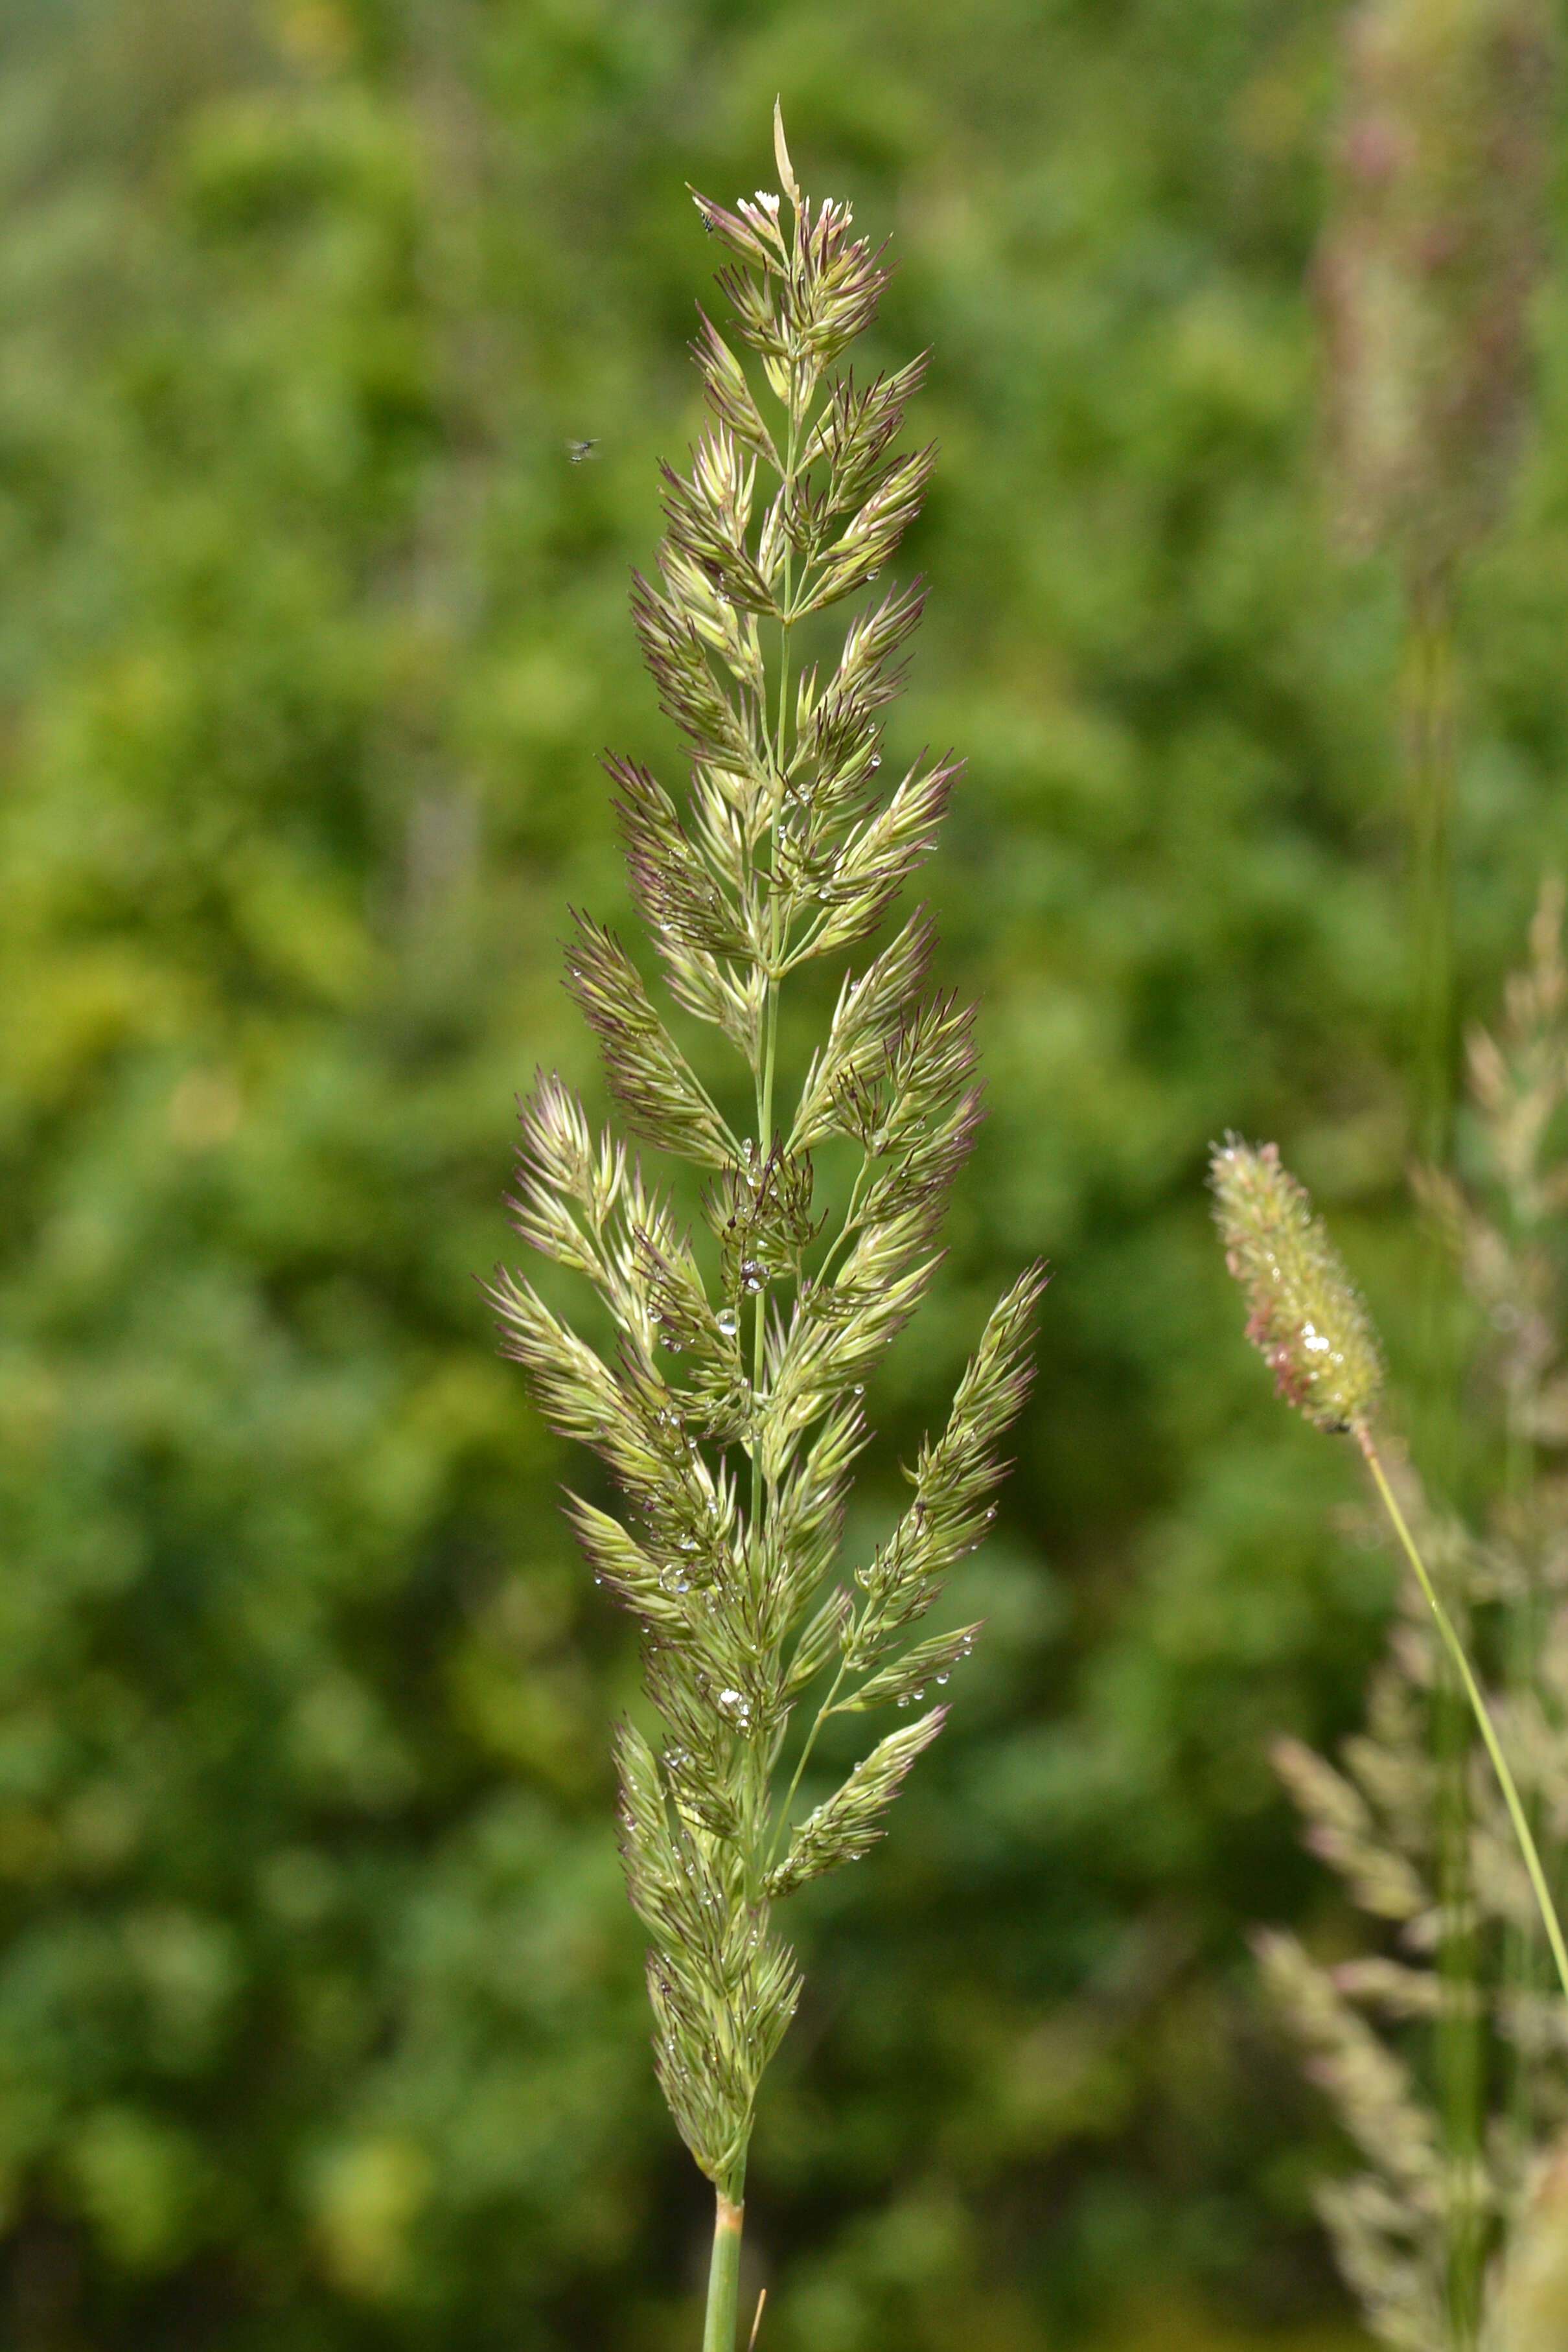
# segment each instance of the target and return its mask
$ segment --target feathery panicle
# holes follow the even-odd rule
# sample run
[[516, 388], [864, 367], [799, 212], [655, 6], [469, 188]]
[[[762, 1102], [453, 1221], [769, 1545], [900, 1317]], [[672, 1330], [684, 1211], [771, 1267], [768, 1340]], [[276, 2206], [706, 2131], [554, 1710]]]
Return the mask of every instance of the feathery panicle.
[[1553, 1155], [1557, 1124], [1568, 1095], [1568, 982], [1561, 951], [1564, 898], [1560, 882], [1544, 883], [1530, 929], [1530, 961], [1506, 985], [1503, 1020], [1495, 1034], [1477, 1026], [1467, 1038], [1469, 1091], [1493, 1198], [1488, 1204], [1437, 1171], [1425, 1171], [1420, 1182], [1425, 1202], [1458, 1260], [1467, 1290], [1483, 1314], [1487, 1332], [1483, 1356], [1514, 1444], [1558, 1447], [1568, 1442], [1568, 1377], [1561, 1364], [1561, 1335], [1554, 1315], [1559, 1271], [1550, 1227], [1568, 1204], [1568, 1169]]
[[1382, 1353], [1367, 1313], [1304, 1190], [1282, 1165], [1275, 1144], [1253, 1148], [1232, 1136], [1212, 1154], [1211, 1181], [1227, 1267], [1247, 1292], [1249, 1310], [1247, 1334], [1275, 1374], [1277, 1391], [1318, 1427], [1335, 1432], [1364, 1428], [1383, 1386]]
[[1446, 2210], [1454, 2189], [1434, 2113], [1415, 2093], [1407, 2067], [1393, 2054], [1293, 1937], [1274, 1932], [1254, 1939], [1266, 1984], [1309, 2053], [1309, 2073], [1329, 2095], [1369, 2169], [1322, 2186], [1316, 2200], [1347, 2282], [1356, 2291], [1370, 2327], [1397, 2352], [1452, 2352], [1443, 2286]]
[[[1456, 2306], [1450, 2231], [1458, 2213], [1490, 2238], [1508, 2224], [1531, 2166], [1531, 2147], [1521, 2123], [1551, 2133], [1564, 2115], [1563, 2005], [1498, 1984], [1495, 1964], [1466, 1981], [1441, 1964], [1444, 1942], [1458, 1926], [1491, 1957], [1534, 1918], [1534, 1899], [1493, 1774], [1479, 1755], [1469, 1780], [1473, 1810], [1461, 1919], [1445, 1880], [1443, 1780], [1432, 1752], [1432, 1717], [1443, 1675], [1439, 1642], [1426, 1600], [1412, 1576], [1404, 1586], [1386, 1658], [1372, 1679], [1365, 1729], [1344, 1743], [1342, 1770], [1294, 1740], [1277, 1743], [1273, 1760], [1304, 1820], [1307, 1844], [1341, 1876], [1352, 1901], [1384, 1930], [1384, 1948], [1324, 1968], [1290, 1937], [1270, 1933], [1255, 1939], [1267, 1986], [1305, 2051], [1309, 2074], [1329, 2096], [1366, 2168], [1322, 2188], [1317, 2201], [1342, 2270], [1374, 2334], [1402, 2352], [1450, 2352], [1455, 2342], [1474, 2340], [1468, 2315]], [[1480, 2147], [1462, 2154], [1447, 2144], [1432, 2053], [1444, 2021], [1463, 2016], [1513, 2054], [1529, 2093], [1495, 2118]], [[1453, 1603], [1490, 1595], [1484, 1551], [1453, 1525], [1434, 1518], [1409, 1468], [1398, 1467], [1401, 1505], [1426, 1554], [1442, 1557]], [[1532, 1748], [1505, 1707], [1496, 1712], [1523, 1791], [1543, 1812], [1568, 1792], [1568, 1737]]]
[[[617, 1739], [622, 1850], [632, 1902], [647, 1930], [658, 2074], [677, 2125], [733, 2215], [759, 2082], [793, 2011], [799, 1980], [770, 1916], [779, 1897], [869, 1849], [910, 1768], [942, 1726], [942, 1706], [890, 1733], [797, 1823], [794, 1801], [826, 1720], [909, 1705], [948, 1679], [981, 1629], [910, 1639], [950, 1568], [984, 1537], [1002, 1467], [997, 1449], [1028, 1388], [1028, 1332], [1044, 1276], [1026, 1273], [992, 1316], [941, 1436], [920, 1450], [905, 1516], [853, 1582], [835, 1582], [849, 1475], [867, 1437], [862, 1391], [933, 1277], [942, 1210], [980, 1119], [971, 1010], [924, 990], [934, 935], [922, 911], [842, 980], [833, 1019], [791, 1106], [779, 1105], [778, 992], [793, 971], [866, 941], [932, 845], [959, 762], [924, 757], [885, 785], [881, 724], [923, 603], [919, 584], [889, 588], [851, 613], [836, 660], [797, 669], [791, 631], [877, 578], [917, 509], [933, 453], [895, 446], [923, 362], [863, 382], [835, 364], [872, 317], [887, 272], [842, 205], [803, 197], [775, 123], [782, 194], [696, 207], [730, 259], [720, 275], [741, 350], [704, 314], [692, 352], [707, 388], [708, 421], [687, 469], [663, 468], [666, 530], [653, 577], [636, 580], [632, 616], [662, 705], [685, 738], [690, 773], [683, 799], [637, 761], [608, 757], [634, 896], [679, 1013], [713, 1031], [739, 1060], [737, 1088], [700, 1078], [622, 942], [584, 916], [567, 951], [568, 983], [598, 1039], [609, 1089], [637, 1139], [705, 1174], [701, 1226], [689, 1234], [615, 1135], [594, 1136], [580, 1102], [552, 1076], [524, 1104], [514, 1221], [529, 1244], [593, 1286], [616, 1336], [602, 1355], [517, 1275], [500, 1271], [489, 1294], [548, 1419], [602, 1454], [623, 1506], [569, 1496], [569, 1516], [598, 1582], [640, 1622], [655, 1738], [626, 1723]], [[837, 1214], [818, 1199], [814, 1152], [834, 1143], [859, 1165]], [[786, 1790], [775, 1787], [795, 1706], [816, 1686], [819, 1696]]]
[[1480, 2352], [1554, 2352], [1568, 2340], [1568, 2135], [1563, 2135], [1536, 2160], [1515, 2231], [1491, 2284]]

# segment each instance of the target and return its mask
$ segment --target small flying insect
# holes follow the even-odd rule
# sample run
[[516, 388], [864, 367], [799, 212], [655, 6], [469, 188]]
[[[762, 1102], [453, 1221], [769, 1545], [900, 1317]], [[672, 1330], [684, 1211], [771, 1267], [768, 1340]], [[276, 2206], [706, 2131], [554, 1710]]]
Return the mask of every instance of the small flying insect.
[[592, 457], [599, 443], [597, 437], [585, 439], [570, 438], [564, 444], [570, 463], [579, 464]]

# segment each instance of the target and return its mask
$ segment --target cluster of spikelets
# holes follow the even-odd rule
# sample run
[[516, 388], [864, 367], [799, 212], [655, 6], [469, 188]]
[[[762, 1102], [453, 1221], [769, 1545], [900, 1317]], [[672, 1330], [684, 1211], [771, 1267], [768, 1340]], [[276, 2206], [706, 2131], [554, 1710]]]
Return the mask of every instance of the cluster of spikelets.
[[[1386, 1657], [1370, 1685], [1365, 1723], [1333, 1764], [1293, 1738], [1277, 1743], [1274, 1761], [1303, 1819], [1308, 1843], [1384, 1936], [1383, 1948], [1325, 1967], [1281, 1932], [1256, 1939], [1267, 1979], [1362, 2160], [1361, 2171], [1324, 2185], [1318, 2200], [1342, 2267], [1374, 2333], [1401, 2352], [1447, 2352], [1479, 2342], [1486, 2352], [1557, 2352], [1568, 2332], [1568, 2021], [1542, 1946], [1538, 1906], [1494, 1772], [1479, 1748], [1469, 1754], [1457, 1803], [1434, 1727], [1448, 1698], [1444, 1654], [1427, 1597], [1412, 1576], [1404, 1586]], [[1424, 1180], [1429, 1212], [1441, 1219], [1479, 1314], [1485, 1387], [1500, 1402], [1501, 1437], [1516, 1473], [1483, 1540], [1431, 1506], [1407, 1464], [1392, 1472], [1405, 1518], [1469, 1647], [1486, 1631], [1502, 1670], [1490, 1713], [1549, 1858], [1568, 1849], [1568, 1478], [1532, 1465], [1568, 1444], [1568, 1378], [1562, 1362], [1550, 1222], [1568, 1202], [1568, 1166], [1554, 1154], [1568, 1093], [1568, 983], [1561, 951], [1563, 893], [1546, 889], [1531, 929], [1531, 965], [1510, 982], [1500, 1034], [1475, 1034], [1468, 1053], [1475, 1151], [1494, 1210], [1446, 1177]], [[1364, 1428], [1377, 1359], [1364, 1317], [1301, 1192], [1271, 1153], [1229, 1146], [1215, 1159], [1219, 1216], [1233, 1269], [1247, 1286], [1255, 1337], [1286, 1394], [1322, 1425]], [[1442, 2037], [1469, 2039], [1462, 2069], [1492, 2100], [1457, 2144], [1440, 2086]], [[1333, 1351], [1309, 1348], [1307, 1328], [1332, 1336], [1349, 1368], [1315, 1387], [1310, 1375]]]
[[1211, 1180], [1228, 1270], [1243, 1286], [1250, 1307], [1247, 1333], [1273, 1370], [1278, 1392], [1321, 1429], [1345, 1431], [1364, 1428], [1383, 1385], [1382, 1356], [1366, 1311], [1321, 1220], [1313, 1215], [1305, 1192], [1281, 1163], [1276, 1145], [1248, 1146], [1232, 1136], [1212, 1157]]
[[[879, 575], [916, 509], [932, 457], [891, 446], [922, 363], [860, 383], [836, 363], [873, 315], [887, 274], [843, 205], [804, 199], [777, 131], [782, 188], [729, 209], [697, 196], [703, 225], [731, 257], [718, 278], [766, 391], [706, 317], [692, 350], [706, 383], [709, 421], [684, 476], [668, 468], [658, 582], [637, 580], [633, 615], [663, 708], [683, 732], [691, 764], [685, 807], [642, 765], [611, 759], [634, 895], [676, 1005], [726, 1041], [745, 1068], [734, 1097], [703, 1083], [620, 941], [584, 918], [568, 950], [568, 982], [597, 1037], [608, 1086], [634, 1135], [705, 1177], [696, 1236], [618, 1139], [594, 1136], [580, 1103], [555, 1076], [542, 1078], [524, 1110], [516, 1222], [526, 1241], [594, 1286], [615, 1335], [606, 1353], [575, 1332], [521, 1277], [500, 1272], [490, 1294], [549, 1420], [604, 1457], [620, 1504], [573, 1497], [570, 1513], [597, 1579], [640, 1622], [655, 1737], [628, 1722], [618, 1736], [623, 1856], [632, 1901], [647, 1928], [658, 2076], [681, 2134], [723, 2196], [738, 2200], [758, 2082], [793, 2013], [799, 1980], [769, 1916], [777, 1898], [868, 1849], [910, 1766], [942, 1727], [942, 1705], [891, 1732], [802, 1821], [791, 1810], [817, 1730], [828, 1716], [917, 1705], [971, 1649], [977, 1627], [910, 1642], [950, 1567], [979, 1541], [992, 1515], [999, 1439], [1023, 1401], [1038, 1270], [1026, 1274], [992, 1315], [942, 1435], [921, 1449], [904, 1516], [850, 1583], [835, 1580], [850, 1468], [868, 1440], [863, 1389], [933, 1279], [942, 1211], [980, 1118], [970, 1011], [924, 989], [934, 934], [920, 910], [843, 981], [826, 1033], [786, 1110], [777, 1063], [779, 989], [794, 971], [867, 941], [932, 843], [958, 763], [921, 760], [886, 790], [880, 723], [922, 603], [918, 583], [860, 606], [830, 663], [792, 668], [792, 631]], [[847, 1198], [824, 1202], [812, 1154], [830, 1143], [858, 1164]], [[811, 1696], [812, 1724], [782, 1797], [777, 1787], [794, 1713]]]

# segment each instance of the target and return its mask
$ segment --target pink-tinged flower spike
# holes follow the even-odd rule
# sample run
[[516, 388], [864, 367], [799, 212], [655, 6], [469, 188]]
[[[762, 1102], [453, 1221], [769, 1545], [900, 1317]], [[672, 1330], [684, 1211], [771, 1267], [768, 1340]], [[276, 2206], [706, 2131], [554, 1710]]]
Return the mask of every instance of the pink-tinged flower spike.
[[1515, 1780], [1462, 1642], [1433, 1583], [1373, 1439], [1369, 1420], [1384, 1384], [1383, 1359], [1367, 1312], [1306, 1192], [1281, 1163], [1276, 1145], [1253, 1147], [1231, 1136], [1212, 1156], [1211, 1182], [1228, 1268], [1248, 1292], [1248, 1335], [1274, 1370], [1278, 1391], [1320, 1428], [1353, 1433], [1393, 1528], [1423, 1592], [1492, 1762], [1533, 1891], [1564, 1994], [1568, 1998], [1568, 1948]]
[[1321, 1428], [1334, 1432], [1364, 1429], [1383, 1387], [1382, 1351], [1364, 1306], [1304, 1190], [1281, 1163], [1276, 1144], [1253, 1147], [1229, 1135], [1211, 1158], [1211, 1181], [1228, 1270], [1246, 1288], [1249, 1309], [1247, 1334], [1274, 1372], [1278, 1392]]

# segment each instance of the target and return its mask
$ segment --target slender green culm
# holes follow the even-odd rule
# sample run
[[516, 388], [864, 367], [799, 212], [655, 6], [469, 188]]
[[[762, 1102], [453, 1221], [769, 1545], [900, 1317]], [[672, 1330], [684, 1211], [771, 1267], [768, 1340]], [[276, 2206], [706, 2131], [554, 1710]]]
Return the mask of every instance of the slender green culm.
[[1370, 1432], [1362, 1425], [1354, 1433], [1394, 1532], [1430, 1609], [1450, 1662], [1465, 1693], [1497, 1778], [1539, 1910], [1564, 1997], [1568, 2000], [1568, 1950], [1526, 1811], [1467, 1653], [1414, 1539]]
[[[622, 1850], [632, 1902], [647, 1930], [658, 2075], [677, 2126], [718, 2198], [703, 2352], [735, 2352], [743, 2182], [758, 2084], [796, 2005], [798, 1973], [770, 1917], [778, 1898], [870, 1848], [907, 1771], [942, 1727], [941, 1704], [880, 1739], [834, 1791], [796, 1820], [794, 1805], [827, 1718], [917, 1704], [969, 1653], [978, 1627], [911, 1640], [950, 1567], [980, 1540], [993, 1514], [998, 1441], [1024, 1400], [1039, 1268], [1025, 1273], [991, 1316], [941, 1436], [920, 1449], [908, 1509], [851, 1583], [835, 1581], [849, 1471], [868, 1438], [862, 1392], [935, 1275], [939, 1222], [980, 1118], [970, 1011], [923, 989], [934, 933], [920, 909], [842, 981], [831, 1022], [784, 1109], [780, 992], [800, 967], [868, 942], [932, 843], [959, 762], [921, 760], [887, 790], [880, 723], [923, 601], [918, 583], [858, 604], [830, 664], [792, 668], [800, 625], [874, 582], [917, 510], [933, 454], [892, 446], [924, 362], [858, 383], [837, 363], [874, 314], [886, 273], [843, 205], [802, 196], [774, 112], [781, 194], [697, 210], [729, 258], [718, 279], [762, 383], [705, 315], [694, 347], [710, 415], [687, 473], [668, 468], [658, 583], [637, 578], [632, 609], [647, 665], [691, 759], [685, 808], [643, 765], [611, 758], [634, 894], [680, 1013], [717, 1033], [737, 1057], [737, 1086], [703, 1083], [618, 940], [584, 917], [568, 950], [568, 982], [597, 1036], [609, 1087], [636, 1138], [704, 1173], [706, 1242], [692, 1237], [615, 1133], [593, 1136], [580, 1101], [550, 1075], [524, 1106], [516, 1223], [531, 1244], [594, 1286], [616, 1330], [613, 1355], [598, 1353], [515, 1275], [500, 1270], [489, 1295], [548, 1418], [605, 1457], [620, 1494], [616, 1512], [574, 1496], [569, 1511], [597, 1580], [640, 1621], [656, 1738], [626, 1722], [617, 1737]], [[812, 1156], [830, 1146], [854, 1171], [836, 1215], [821, 1205]]]
[[[1456, 1129], [1455, 830], [1458, 816], [1458, 614], [1467, 567], [1505, 510], [1529, 412], [1534, 290], [1546, 262], [1557, 32], [1550, 0], [1356, 0], [1342, 12], [1341, 94], [1328, 162], [1325, 230], [1314, 273], [1324, 328], [1325, 449], [1344, 543], [1388, 562], [1403, 593], [1405, 645], [1400, 693], [1407, 828], [1409, 1017], [1406, 1071], [1411, 1150], [1427, 1172], [1450, 1169]], [[1459, 1688], [1446, 1678], [1428, 1727], [1441, 1786], [1438, 1825], [1443, 2005], [1436, 2028], [1447, 2147], [1458, 2186], [1446, 2202], [1450, 2352], [1471, 2352], [1482, 2297], [1487, 2219], [1469, 2190], [1484, 2167], [1485, 2056], [1479, 2011], [1467, 1708]], [[1473, 1463], [1460, 1400], [1459, 1322], [1451, 1261], [1430, 1227], [1424, 1235], [1405, 1404], [1429, 1487], [1456, 1503]]]

